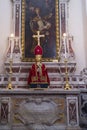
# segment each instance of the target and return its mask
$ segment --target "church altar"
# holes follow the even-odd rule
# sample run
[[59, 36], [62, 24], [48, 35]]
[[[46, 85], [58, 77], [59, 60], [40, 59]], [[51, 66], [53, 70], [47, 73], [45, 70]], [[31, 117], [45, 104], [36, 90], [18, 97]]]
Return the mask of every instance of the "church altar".
[[[67, 15], [69, 0], [59, 0], [60, 14], [59, 13], [60, 19], [60, 37], [58, 32], [57, 34], [57, 38], [61, 37], [60, 38], [60, 46], [56, 46], [58, 47], [57, 53], [58, 55], [58, 59], [47, 60], [43, 61], [42, 61], [46, 66], [48, 73], [50, 81], [50, 85], [46, 88], [30, 88], [27, 82], [29, 73], [32, 65], [34, 62], [34, 57], [32, 61], [30, 60], [24, 60], [24, 52], [20, 52], [24, 50], [24, 45], [22, 44], [24, 39], [21, 39], [21, 31], [22, 29], [22, 36], [23, 34], [23, 28], [21, 29], [21, 6], [21, 0], [12, 0], [12, 6], [14, 15], [13, 16], [15, 21], [13, 26], [14, 30], [13, 29], [14, 35], [15, 36], [10, 36], [8, 42], [9, 40], [9, 46], [7, 51], [7, 55], [5, 63], [4, 62], [5, 73], [1, 74], [0, 75], [0, 130], [56, 130], [84, 130], [87, 126], [87, 90], [87, 69], [85, 68], [82, 70], [80, 74], [76, 74], [76, 63], [74, 55], [74, 52], [72, 48], [72, 36], [66, 36], [65, 34], [62, 40], [62, 35], [66, 33], [68, 29], [67, 20]], [[68, 38], [68, 53], [67, 50], [67, 45], [66, 43], [67, 39], [65, 38]], [[56, 4], [58, 4], [58, 1], [56, 0]], [[48, 21], [47, 25], [50, 25]], [[31, 10], [34, 8], [30, 8]], [[50, 29], [50, 26], [46, 26], [49, 27]], [[57, 12], [58, 14], [58, 9]]]
[[48, 88], [43, 89], [39, 88], [29, 88], [29, 86], [27, 83], [27, 79], [29, 72], [30, 69], [33, 63], [26, 63], [22, 62], [20, 63], [13, 63], [12, 66], [11, 84], [11, 88], [9, 88], [9, 79], [10, 75], [9, 73], [10, 69], [9, 67], [9, 63], [5, 63], [6, 72], [7, 73], [0, 77], [0, 109], [2, 114], [0, 116], [1, 122], [0, 129], [3, 130], [20, 130], [18, 129], [25, 130], [29, 130], [27, 129], [34, 130], [63, 130], [81, 130], [80, 125], [81, 127], [84, 123], [86, 126], [86, 116], [85, 118], [86, 111], [85, 107], [87, 98], [86, 93], [86, 84], [84, 81], [84, 74], [76, 75], [75, 72], [76, 68], [76, 64], [75, 62], [67, 64], [68, 71], [69, 75], [69, 77], [68, 81], [71, 88], [69, 90], [65, 89], [66, 80], [65, 67], [65, 63], [60, 62], [56, 63], [50, 62], [52, 63], [45, 62], [45, 64], [47, 68], [49, 77], [51, 82]]

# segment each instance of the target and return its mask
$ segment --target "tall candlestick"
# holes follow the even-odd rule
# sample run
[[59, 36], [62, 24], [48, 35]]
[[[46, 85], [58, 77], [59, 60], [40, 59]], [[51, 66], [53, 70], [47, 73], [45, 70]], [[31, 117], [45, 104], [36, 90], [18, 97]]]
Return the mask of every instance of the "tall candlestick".
[[10, 44], [11, 50], [10, 55], [10, 59], [12, 59], [12, 39], [10, 39]]
[[9, 72], [9, 82], [7, 88], [8, 89], [12, 89], [12, 61], [13, 63], [12, 59], [10, 59], [9, 64], [10, 65]]
[[63, 39], [65, 50], [65, 61], [64, 59], [65, 65], [65, 76], [66, 82], [64, 88], [66, 90], [70, 90], [71, 88], [70, 84], [69, 86], [68, 75], [68, 70], [67, 63], [68, 61], [67, 52], [68, 54], [67, 50], [68, 38], [65, 32], [63, 35]]

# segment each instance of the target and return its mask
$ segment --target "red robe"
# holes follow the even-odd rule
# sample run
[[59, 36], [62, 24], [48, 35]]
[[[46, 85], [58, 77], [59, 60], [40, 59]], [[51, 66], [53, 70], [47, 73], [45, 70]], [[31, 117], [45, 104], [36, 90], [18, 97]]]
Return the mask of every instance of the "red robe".
[[47, 70], [44, 64], [42, 64], [38, 66], [37, 64], [33, 64], [31, 69], [29, 73], [28, 82], [28, 84], [50, 84], [50, 81], [48, 75]]

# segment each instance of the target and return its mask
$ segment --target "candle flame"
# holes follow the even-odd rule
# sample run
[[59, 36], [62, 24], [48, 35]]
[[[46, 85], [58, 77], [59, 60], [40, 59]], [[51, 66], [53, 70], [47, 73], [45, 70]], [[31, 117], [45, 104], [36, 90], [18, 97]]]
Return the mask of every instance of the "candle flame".
[[10, 37], [14, 37], [14, 36], [13, 32], [10, 36]]
[[63, 33], [63, 36], [66, 37], [67, 36], [66, 33]]

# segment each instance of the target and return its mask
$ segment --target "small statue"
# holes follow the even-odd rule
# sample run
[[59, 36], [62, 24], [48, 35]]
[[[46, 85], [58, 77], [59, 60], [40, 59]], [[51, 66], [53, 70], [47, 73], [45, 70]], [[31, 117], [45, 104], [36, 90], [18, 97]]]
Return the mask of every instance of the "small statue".
[[42, 57], [43, 51], [41, 46], [39, 45], [37, 45], [34, 50], [35, 56], [35, 62], [36, 60], [35, 64], [33, 64], [31, 69], [29, 73], [28, 82], [29, 86], [32, 88], [47, 88], [49, 86], [50, 82], [48, 75], [47, 70], [44, 64], [43, 65], [41, 61]]

